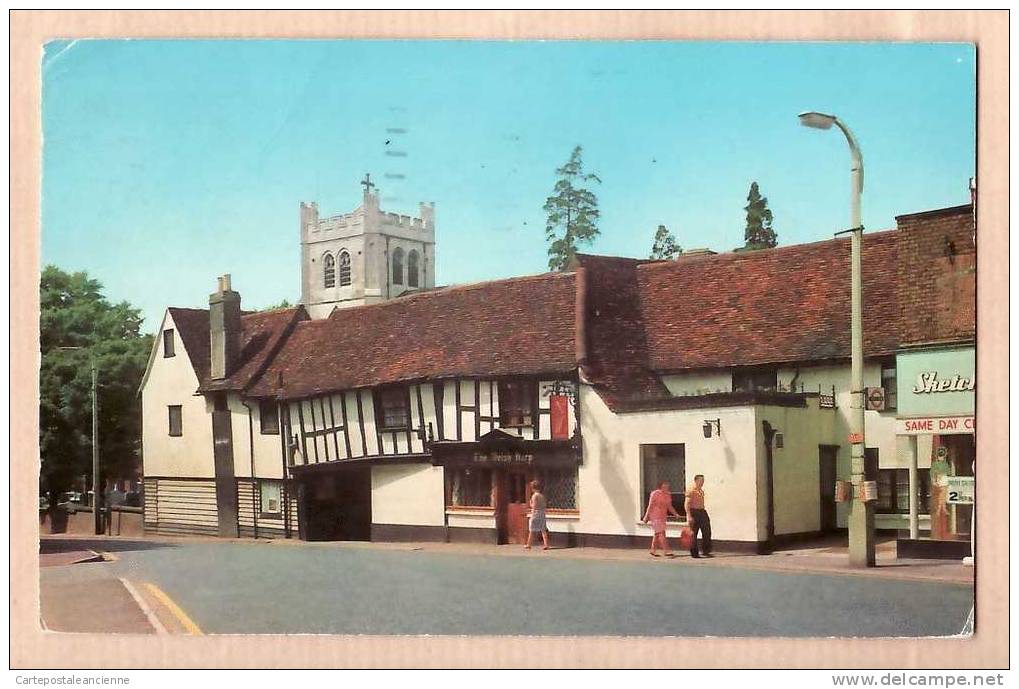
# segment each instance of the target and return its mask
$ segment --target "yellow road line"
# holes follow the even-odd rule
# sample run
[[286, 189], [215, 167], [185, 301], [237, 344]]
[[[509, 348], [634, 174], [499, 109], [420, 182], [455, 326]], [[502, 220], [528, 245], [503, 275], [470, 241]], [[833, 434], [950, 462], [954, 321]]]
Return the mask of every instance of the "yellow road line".
[[159, 587], [152, 583], [146, 582], [145, 586], [153, 596], [157, 598], [178, 620], [191, 635], [202, 635], [203, 633], [196, 623], [163, 591]]

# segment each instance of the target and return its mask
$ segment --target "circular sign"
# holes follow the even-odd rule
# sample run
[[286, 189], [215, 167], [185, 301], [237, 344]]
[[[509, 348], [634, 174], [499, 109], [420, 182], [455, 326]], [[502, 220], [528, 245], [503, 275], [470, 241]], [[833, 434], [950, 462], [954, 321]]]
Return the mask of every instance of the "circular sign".
[[878, 387], [868, 389], [867, 397], [868, 405], [871, 409], [884, 409], [885, 393], [884, 388]]

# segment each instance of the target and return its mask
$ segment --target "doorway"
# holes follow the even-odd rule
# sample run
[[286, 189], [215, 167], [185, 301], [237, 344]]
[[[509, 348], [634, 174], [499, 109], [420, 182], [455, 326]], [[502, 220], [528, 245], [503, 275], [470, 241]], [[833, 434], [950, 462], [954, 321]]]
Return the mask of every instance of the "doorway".
[[529, 492], [529, 474], [525, 468], [508, 468], [499, 470], [496, 475], [497, 488], [496, 503], [496, 522], [499, 544], [525, 544], [528, 530]]
[[371, 468], [345, 468], [341, 470], [312, 474], [302, 479], [301, 497], [303, 504], [302, 514], [305, 521], [304, 538], [310, 541], [369, 541], [371, 532]]
[[835, 483], [837, 479], [837, 462], [838, 446], [822, 445], [819, 448], [819, 481], [820, 503], [820, 531], [825, 534], [837, 531], [837, 514], [835, 496]]

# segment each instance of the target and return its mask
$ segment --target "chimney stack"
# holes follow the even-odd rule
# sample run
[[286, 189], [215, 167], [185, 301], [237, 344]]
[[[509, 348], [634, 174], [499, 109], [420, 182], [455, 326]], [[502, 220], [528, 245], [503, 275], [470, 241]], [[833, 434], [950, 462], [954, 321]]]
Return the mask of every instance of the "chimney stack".
[[210, 336], [210, 375], [214, 380], [227, 378], [234, 371], [240, 348], [241, 320], [240, 295], [231, 289], [230, 275], [226, 274], [217, 278], [218, 288], [209, 298]]

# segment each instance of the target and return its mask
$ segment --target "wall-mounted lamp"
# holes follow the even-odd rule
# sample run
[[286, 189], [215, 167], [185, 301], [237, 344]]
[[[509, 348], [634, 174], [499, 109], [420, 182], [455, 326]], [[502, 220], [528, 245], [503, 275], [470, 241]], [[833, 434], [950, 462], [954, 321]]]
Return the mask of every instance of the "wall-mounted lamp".
[[704, 420], [703, 429], [704, 438], [712, 438], [712, 427], [714, 427], [716, 434], [721, 435], [720, 424], [720, 419], [709, 420]]

